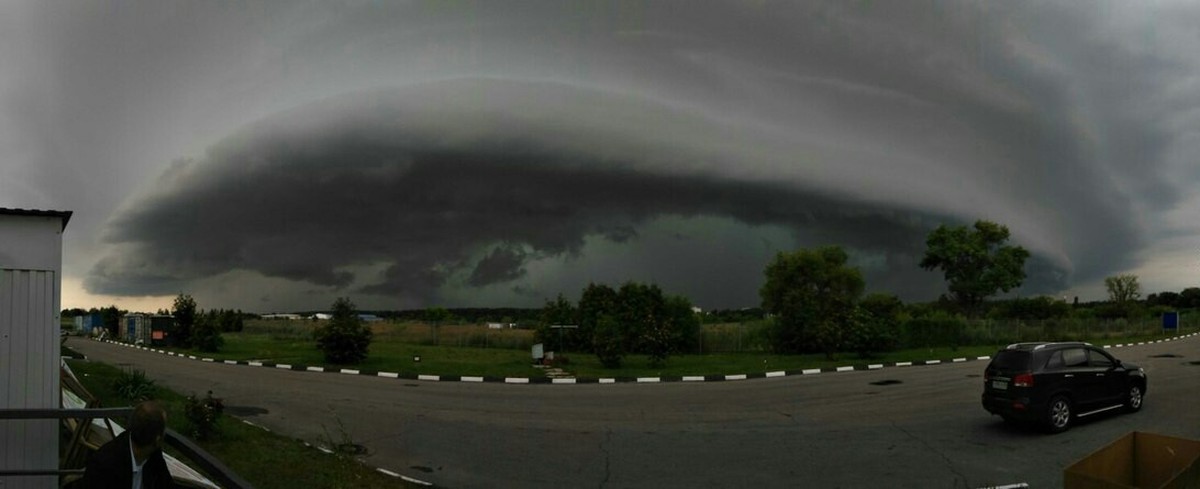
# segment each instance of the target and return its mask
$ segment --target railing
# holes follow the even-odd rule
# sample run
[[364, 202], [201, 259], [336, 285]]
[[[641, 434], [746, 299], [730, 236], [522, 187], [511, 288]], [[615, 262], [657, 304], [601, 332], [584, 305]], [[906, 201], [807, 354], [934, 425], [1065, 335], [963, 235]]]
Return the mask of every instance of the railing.
[[[167, 429], [164, 437], [166, 444], [176, 449], [186, 458], [213, 479], [215, 483], [227, 489], [253, 489], [253, 485], [243, 479], [217, 459], [190, 440], [171, 429]], [[0, 420], [59, 419], [127, 418], [134, 409], [130, 407], [120, 408], [57, 409], [0, 409]], [[55, 476], [84, 474], [84, 469], [7, 470], [0, 469], [0, 476]]]

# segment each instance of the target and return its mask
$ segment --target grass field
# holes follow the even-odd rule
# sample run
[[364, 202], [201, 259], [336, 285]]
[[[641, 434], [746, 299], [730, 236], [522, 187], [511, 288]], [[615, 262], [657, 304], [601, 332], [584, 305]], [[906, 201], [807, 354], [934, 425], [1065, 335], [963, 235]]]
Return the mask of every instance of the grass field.
[[[444, 325], [437, 332], [437, 344], [430, 326], [417, 323], [374, 323], [372, 327], [374, 335], [367, 360], [352, 367], [360, 370], [392, 372], [409, 375], [440, 375], [514, 377], [542, 377], [543, 370], [532, 367], [529, 347], [534, 341], [533, 331], [513, 329], [490, 330], [480, 325]], [[601, 366], [596, 356], [588, 353], [557, 352], [568, 359], [563, 369], [579, 377], [636, 377], [746, 374], [843, 366], [968, 357], [989, 356], [1008, 343], [1009, 338], [997, 334], [989, 344], [971, 346], [904, 349], [870, 358], [862, 358], [850, 353], [839, 353], [831, 359], [823, 355], [778, 355], [765, 351], [759, 325], [734, 325], [705, 326], [704, 342], [736, 345], [738, 349], [756, 348], [760, 351], [735, 351], [672, 355], [664, 365], [653, 366], [645, 355], [628, 355], [619, 369], [608, 369]], [[243, 333], [224, 333], [225, 345], [220, 353], [177, 350], [218, 360], [259, 361], [313, 366], [326, 364], [310, 333], [321, 322], [263, 320], [248, 322]], [[1096, 329], [1091, 332], [1092, 342], [1100, 345], [1148, 341], [1166, 337], [1150, 329]], [[1076, 340], [1081, 333], [1072, 331], [1053, 331], [1048, 340]], [[1030, 329], [1021, 333], [1021, 340], [1038, 339]], [[1195, 327], [1182, 329], [1181, 334], [1195, 331]]]
[[[219, 459], [244, 479], [260, 489], [288, 489], [300, 487], [325, 488], [366, 488], [421, 487], [383, 474], [346, 456], [329, 455], [304, 445], [301, 441], [270, 433], [243, 423], [229, 416], [221, 416], [219, 423], [219, 435], [208, 441], [194, 440], [204, 449]], [[115, 367], [101, 363], [76, 360], [68, 360], [71, 367], [84, 386], [106, 406], [128, 406], [131, 402], [119, 397], [113, 387], [113, 383], [123, 371]], [[183, 415], [185, 395], [157, 386], [153, 397], [163, 403], [168, 412], [168, 426], [180, 433], [188, 436], [190, 428]]]

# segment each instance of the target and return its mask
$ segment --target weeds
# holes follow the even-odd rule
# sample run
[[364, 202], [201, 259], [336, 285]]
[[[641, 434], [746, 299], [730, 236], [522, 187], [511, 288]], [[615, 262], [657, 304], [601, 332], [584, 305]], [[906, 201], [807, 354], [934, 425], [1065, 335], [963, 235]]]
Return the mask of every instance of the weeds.
[[155, 385], [155, 381], [147, 377], [145, 371], [134, 369], [130, 371], [122, 371], [114, 381], [112, 386], [117, 395], [131, 402], [138, 402], [154, 398]]

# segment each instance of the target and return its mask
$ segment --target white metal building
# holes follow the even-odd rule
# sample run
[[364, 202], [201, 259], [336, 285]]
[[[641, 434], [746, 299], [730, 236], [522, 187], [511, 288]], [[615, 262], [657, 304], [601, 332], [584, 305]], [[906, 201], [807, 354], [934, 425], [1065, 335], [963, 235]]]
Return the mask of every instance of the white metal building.
[[[59, 364], [62, 234], [71, 216], [71, 212], [0, 208], [0, 374], [0, 409], [59, 409], [61, 401]], [[0, 466], [7, 470], [52, 470], [58, 468], [58, 420], [0, 420]], [[0, 477], [0, 489], [57, 488], [58, 477]]]

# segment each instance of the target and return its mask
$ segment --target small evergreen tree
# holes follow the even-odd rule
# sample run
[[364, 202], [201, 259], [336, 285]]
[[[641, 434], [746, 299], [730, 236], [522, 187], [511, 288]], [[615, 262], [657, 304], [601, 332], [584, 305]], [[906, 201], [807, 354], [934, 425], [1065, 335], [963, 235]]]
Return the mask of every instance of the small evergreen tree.
[[207, 313], [198, 315], [197, 320], [193, 328], [191, 336], [191, 345], [204, 352], [218, 352], [224, 343], [220, 330], [220, 321], [219, 316], [214, 310]]
[[362, 322], [358, 315], [355, 305], [347, 298], [339, 298], [332, 304], [332, 318], [327, 324], [315, 330], [314, 335], [318, 347], [323, 353], [327, 362], [335, 364], [351, 364], [358, 363], [366, 359], [372, 335], [370, 328]]
[[196, 320], [196, 304], [193, 298], [189, 295], [179, 294], [174, 301], [173, 307], [171, 313], [174, 317], [176, 322], [175, 340], [179, 346], [187, 347], [191, 345], [191, 339], [192, 329]]

